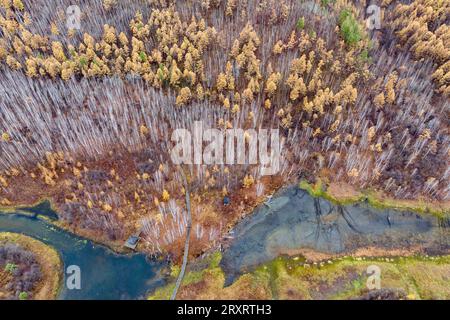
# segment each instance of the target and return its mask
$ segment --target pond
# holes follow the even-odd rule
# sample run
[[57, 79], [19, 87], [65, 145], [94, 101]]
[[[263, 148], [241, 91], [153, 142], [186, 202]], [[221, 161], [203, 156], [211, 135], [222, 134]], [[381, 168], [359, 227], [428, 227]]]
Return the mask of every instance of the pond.
[[305, 191], [297, 187], [290, 187], [279, 192], [267, 205], [263, 205], [237, 225], [231, 232], [232, 239], [224, 251], [222, 257], [221, 266], [227, 275], [226, 284], [232, 283], [236, 277], [260, 264], [267, 262], [284, 253], [292, 253], [299, 249], [310, 249], [316, 252], [331, 254], [348, 254], [356, 250], [371, 247], [382, 249], [399, 249], [408, 250], [420, 247], [423, 252], [430, 255], [447, 253], [450, 249], [450, 231], [448, 219], [444, 221], [430, 214], [420, 214], [409, 211], [401, 211], [389, 209], [382, 210], [371, 207], [365, 202], [360, 202], [344, 206], [334, 204], [322, 198], [316, 198], [311, 196]]
[[35, 217], [36, 213], [43, 214], [48, 217], [54, 217], [47, 203], [39, 206], [31, 209], [32, 216], [11, 213], [5, 214], [0, 213], [0, 231], [21, 233], [39, 240], [55, 248], [62, 260], [65, 270], [68, 266], [75, 265], [79, 267], [81, 272], [81, 288], [69, 290], [66, 285], [66, 274], [62, 283], [58, 299], [70, 300], [75, 299], [99, 299], [103, 300], [114, 299], [144, 299], [147, 293], [156, 288], [165, 284], [163, 273], [165, 263], [155, 260], [151, 260], [142, 254], [116, 254], [109, 249], [56, 227], [49, 223]]

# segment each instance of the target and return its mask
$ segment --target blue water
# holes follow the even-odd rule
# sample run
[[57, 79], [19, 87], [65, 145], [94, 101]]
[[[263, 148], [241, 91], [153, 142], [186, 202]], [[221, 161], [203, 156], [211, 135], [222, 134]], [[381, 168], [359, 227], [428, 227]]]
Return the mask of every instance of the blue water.
[[[79, 265], [81, 272], [81, 289], [69, 290], [66, 285], [66, 275], [65, 275], [58, 298], [67, 300], [76, 299], [138, 299], [145, 298], [146, 294], [152, 290], [165, 284], [163, 273], [164, 263], [156, 260], [149, 260], [144, 254], [116, 254], [109, 249], [56, 227], [42, 220], [33, 217], [17, 214], [0, 214], [0, 231], [20, 233], [34, 238], [54, 247], [59, 254], [64, 264], [64, 270], [71, 265]], [[39, 207], [33, 211], [41, 211], [42, 207]]]
[[232, 233], [233, 238], [228, 246], [222, 254], [221, 266], [227, 275], [226, 284], [231, 284], [237, 276], [277, 257], [285, 250], [293, 250], [305, 248], [320, 252], [331, 254], [350, 253], [360, 248], [371, 247], [386, 249], [406, 249], [420, 246], [428, 255], [445, 254], [450, 250], [450, 231], [449, 224], [430, 214], [420, 215], [414, 212], [389, 209], [383, 210], [373, 208], [365, 201], [343, 206], [334, 204], [322, 198], [315, 198], [297, 187], [291, 187], [281, 191], [267, 204], [260, 207], [234, 227]]

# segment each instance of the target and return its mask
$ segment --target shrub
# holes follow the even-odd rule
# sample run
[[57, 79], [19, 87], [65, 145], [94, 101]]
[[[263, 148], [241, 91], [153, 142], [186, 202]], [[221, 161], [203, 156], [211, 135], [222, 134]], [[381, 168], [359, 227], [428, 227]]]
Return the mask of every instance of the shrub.
[[19, 299], [22, 300], [27, 300], [28, 298], [28, 293], [26, 292], [20, 292], [19, 295]]
[[321, 4], [323, 7], [327, 7], [331, 2], [334, 2], [334, 0], [321, 0]]
[[12, 273], [17, 269], [17, 265], [13, 263], [7, 263], [5, 267], [5, 271], [11, 273]]
[[297, 22], [297, 29], [302, 30], [304, 29], [305, 25], [305, 21], [304, 17], [301, 17]]
[[354, 45], [362, 39], [362, 35], [360, 27], [357, 21], [349, 9], [345, 9], [340, 12], [339, 21], [340, 33], [346, 44], [350, 45]]

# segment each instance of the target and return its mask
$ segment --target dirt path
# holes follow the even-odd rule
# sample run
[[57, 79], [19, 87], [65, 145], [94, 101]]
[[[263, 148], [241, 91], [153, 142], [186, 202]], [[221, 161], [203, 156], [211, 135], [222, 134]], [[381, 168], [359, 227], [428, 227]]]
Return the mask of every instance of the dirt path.
[[176, 282], [176, 284], [172, 294], [170, 300], [175, 300], [177, 293], [179, 289], [185, 273], [188, 260], [189, 248], [190, 235], [192, 223], [191, 209], [190, 196], [187, 180], [183, 172], [180, 173], [182, 177], [185, 190], [186, 204], [186, 208], [188, 216], [188, 221], [186, 233], [186, 237], [184, 250], [183, 261], [180, 273]]

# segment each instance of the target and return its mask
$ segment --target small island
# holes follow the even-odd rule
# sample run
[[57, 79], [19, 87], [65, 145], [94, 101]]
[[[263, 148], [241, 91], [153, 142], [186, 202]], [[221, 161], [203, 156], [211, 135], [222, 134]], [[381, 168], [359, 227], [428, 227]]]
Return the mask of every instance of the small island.
[[41, 242], [30, 237], [19, 234], [6, 232], [0, 232], [0, 299], [17, 300], [45, 300], [56, 299], [61, 281], [61, 274], [62, 266], [60, 258], [57, 252], [51, 247]]

